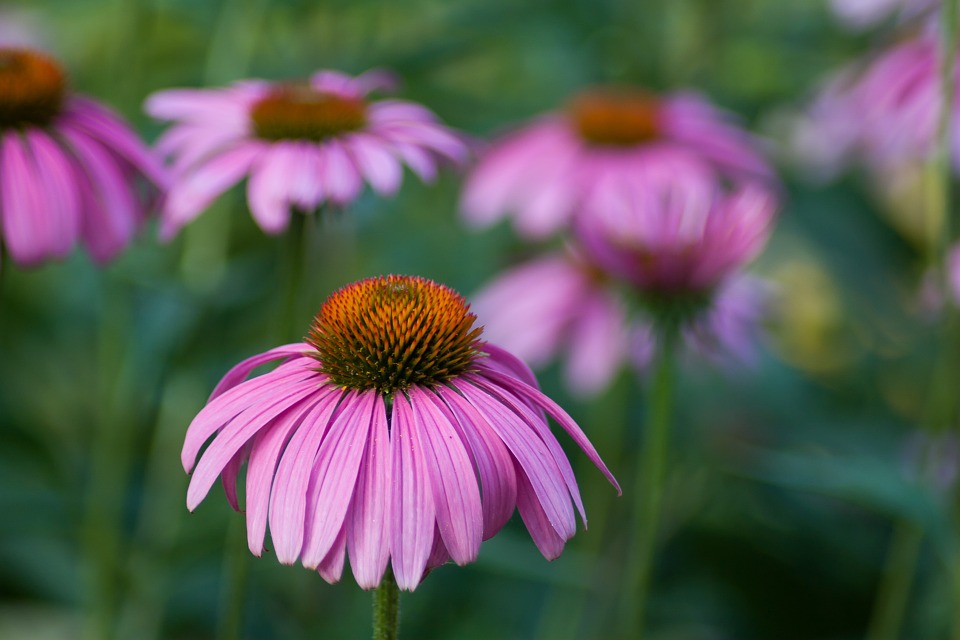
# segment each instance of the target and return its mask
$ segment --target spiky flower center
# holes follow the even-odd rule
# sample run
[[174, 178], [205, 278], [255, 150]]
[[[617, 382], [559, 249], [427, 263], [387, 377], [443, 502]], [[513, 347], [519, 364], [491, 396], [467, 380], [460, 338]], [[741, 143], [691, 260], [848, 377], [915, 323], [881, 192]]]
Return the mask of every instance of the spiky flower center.
[[321, 364], [320, 369], [338, 385], [359, 390], [374, 389], [385, 395], [404, 390], [412, 385], [431, 386], [443, 383], [469, 370], [480, 350], [481, 327], [473, 327], [476, 318], [463, 298], [450, 288], [420, 277], [391, 275], [362, 280], [336, 291], [325, 301], [315, 318], [307, 340], [317, 350], [313, 355]]
[[34, 126], [46, 126], [61, 112], [65, 91], [65, 76], [60, 66], [49, 57], [27, 49], [7, 48], [0, 48], [0, 129]]
[[269, 140], [282, 140], [286, 139], [320, 141], [342, 133], [361, 129], [366, 123], [366, 103], [361, 99], [318, 91], [307, 85], [298, 84], [282, 86], [254, 103], [251, 112], [254, 132], [257, 137]]
[[577, 131], [582, 139], [591, 144], [606, 146], [630, 146], [658, 138], [661, 132], [661, 111], [659, 101], [649, 95], [639, 91], [624, 89], [614, 90], [608, 89], [583, 93], [577, 96], [569, 103], [568, 112]]

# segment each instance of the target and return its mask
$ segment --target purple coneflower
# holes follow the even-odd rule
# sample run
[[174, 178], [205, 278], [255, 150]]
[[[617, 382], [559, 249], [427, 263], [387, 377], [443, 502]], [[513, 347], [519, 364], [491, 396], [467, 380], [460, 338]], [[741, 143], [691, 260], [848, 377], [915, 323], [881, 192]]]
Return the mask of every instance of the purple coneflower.
[[[907, 165], [928, 160], [936, 147], [941, 94], [938, 61], [938, 44], [934, 30], [927, 30], [915, 38], [901, 42], [865, 64], [854, 65], [841, 70], [827, 82], [810, 107], [806, 118], [801, 121], [794, 135], [793, 145], [802, 162], [815, 166], [827, 178], [855, 160], [863, 162], [883, 176], [894, 175]], [[956, 163], [960, 154], [960, 130], [954, 129], [951, 147], [952, 162]], [[951, 106], [956, 114], [960, 105], [955, 96]]]
[[[485, 285], [475, 296], [473, 305], [487, 337], [535, 368], [545, 365], [565, 352], [564, 374], [568, 389], [577, 395], [592, 396], [606, 389], [619, 369], [625, 364], [642, 374], [650, 363], [654, 348], [653, 319], [642, 306], [631, 304], [630, 287], [620, 283], [573, 251], [548, 255], [510, 268]], [[704, 359], [732, 368], [752, 364], [757, 358], [757, 337], [770, 306], [770, 284], [758, 277], [739, 275], [729, 279], [714, 290], [706, 307], [683, 327], [681, 349], [693, 362], [702, 363]]]
[[572, 100], [564, 112], [545, 115], [532, 124], [494, 144], [475, 169], [467, 182], [461, 206], [468, 221], [480, 225], [490, 224], [509, 213], [514, 216], [516, 227], [524, 236], [538, 238], [554, 232], [590, 206], [595, 199], [624, 188], [644, 188], [638, 183], [645, 168], [661, 163], [665, 155], [681, 150], [693, 155], [714, 169], [716, 181], [772, 180], [772, 171], [756, 150], [754, 142], [723, 113], [693, 94], [677, 94], [661, 98], [631, 89], [604, 89], [583, 93]]
[[577, 225], [578, 236], [591, 260], [608, 272], [624, 280], [654, 303], [681, 300], [696, 303], [758, 254], [768, 239], [777, 206], [776, 197], [767, 189], [748, 182], [729, 193], [717, 184], [710, 169], [682, 154], [664, 154], [661, 163], [638, 170], [637, 187], [608, 192], [595, 200], [589, 223]]
[[378, 194], [392, 195], [401, 183], [403, 163], [427, 182], [434, 178], [440, 158], [460, 162], [466, 157], [466, 145], [423, 106], [400, 100], [372, 100], [367, 94], [390, 84], [385, 74], [372, 71], [354, 78], [332, 71], [320, 71], [303, 83], [248, 80], [220, 89], [180, 89], [157, 92], [147, 100], [146, 109], [153, 117], [176, 122], [158, 141], [159, 152], [172, 157], [175, 179], [162, 219], [161, 237], [169, 239], [204, 210], [220, 194], [247, 176], [247, 200], [254, 219], [266, 233], [275, 234], [287, 229], [291, 207], [310, 213], [323, 204], [346, 205], [359, 197], [365, 179]]
[[32, 267], [48, 260], [64, 259], [79, 241], [100, 264], [114, 258], [131, 240], [166, 180], [163, 170], [126, 123], [102, 105], [68, 91], [64, 72], [54, 60], [33, 50], [20, 48], [0, 48], [0, 219], [2, 223], [2, 243], [15, 263]]
[[[318, 312], [306, 342], [279, 347], [244, 361], [227, 373], [187, 432], [182, 455], [184, 468], [193, 472], [186, 500], [193, 510], [221, 475], [230, 503], [238, 509], [236, 482], [240, 465], [246, 460], [246, 511], [249, 548], [260, 556], [268, 522], [278, 560], [317, 569], [328, 582], [339, 581], [347, 554], [358, 585], [366, 589], [378, 586], [390, 561], [399, 588], [413, 591], [428, 570], [450, 559], [461, 565], [475, 560], [481, 541], [497, 533], [517, 507], [537, 547], [548, 559], [556, 558], [575, 531], [574, 506], [584, 514], [573, 470], [546, 422], [545, 413], [558, 422], [616, 487], [616, 482], [574, 420], [539, 390], [530, 369], [507, 352], [484, 341], [463, 298], [449, 288], [418, 277], [388, 276], [359, 281], [332, 294]], [[284, 360], [275, 370], [245, 381], [251, 370], [272, 360]], [[213, 438], [197, 462], [200, 448]]]

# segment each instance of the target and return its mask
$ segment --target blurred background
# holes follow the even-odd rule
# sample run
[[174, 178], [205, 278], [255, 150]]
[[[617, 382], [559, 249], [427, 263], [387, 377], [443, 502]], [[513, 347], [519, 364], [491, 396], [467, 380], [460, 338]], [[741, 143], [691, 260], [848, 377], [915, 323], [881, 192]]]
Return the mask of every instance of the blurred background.
[[[762, 136], [783, 180], [785, 203], [773, 239], [753, 270], [782, 285], [757, 364], [734, 372], [696, 362], [682, 368], [665, 506], [665, 527], [648, 618], [651, 640], [841, 640], [865, 637], [881, 578], [892, 567], [917, 567], [902, 637], [943, 638], [956, 615], [955, 567], [959, 565], [952, 488], [959, 444], [950, 436], [923, 430], [941, 334], [920, 296], [930, 250], [910, 192], [893, 197], [856, 170], [830, 183], [808, 182], [789, 159], [790, 122], [829, 72], [890, 37], [879, 30], [853, 33], [838, 22], [823, 0], [405, 0], [209, 0], [34, 0], [0, 5], [0, 34], [27, 35], [62, 60], [74, 89], [110, 104], [152, 142], [162, 128], [140, 110], [147, 94], [168, 87], [220, 85], [246, 77], [299, 78], [321, 67], [357, 73], [377, 66], [393, 70], [401, 80], [399, 96], [426, 104], [449, 126], [486, 140], [560, 104], [580, 87], [606, 82], [631, 83], [657, 91], [697, 89]], [[157, 243], [153, 224], [119, 259], [101, 271], [80, 251], [63, 263], [27, 270], [4, 264], [0, 289], [0, 640], [56, 640], [70, 638], [203, 639], [220, 631], [226, 583], [245, 575], [242, 638], [355, 638], [369, 635], [370, 599], [348, 574], [334, 587], [300, 566], [281, 567], [271, 555], [228, 561], [243, 521], [216, 492], [190, 515], [184, 504], [187, 479], [178, 456], [186, 428], [221, 375], [239, 360], [276, 345], [277, 283], [284, 268], [284, 238], [266, 237], [249, 218], [242, 190], [234, 189], [167, 246]], [[484, 546], [475, 565], [440, 567], [402, 601], [402, 635], [407, 638], [498, 639], [602, 638], [618, 586], [631, 498], [619, 499], [576, 447], [569, 448], [592, 524], [551, 564], [538, 553], [518, 517]], [[431, 186], [407, 176], [398, 196], [384, 201], [367, 191], [356, 205], [313, 226], [309, 269], [297, 311], [304, 332], [323, 298], [342, 284], [380, 273], [414, 273], [448, 284], [468, 296], [501, 270], [535, 252], [505, 224], [481, 232], [467, 229], [456, 211], [463, 175], [450, 168]], [[571, 397], [556, 366], [538, 372], [544, 389], [578, 420], [625, 488], [631, 486], [644, 408], [641, 377], [625, 370], [597, 399]], [[896, 535], [916, 540], [913, 557], [890, 560], [888, 550]], [[107, 604], [91, 623], [90, 602]]]

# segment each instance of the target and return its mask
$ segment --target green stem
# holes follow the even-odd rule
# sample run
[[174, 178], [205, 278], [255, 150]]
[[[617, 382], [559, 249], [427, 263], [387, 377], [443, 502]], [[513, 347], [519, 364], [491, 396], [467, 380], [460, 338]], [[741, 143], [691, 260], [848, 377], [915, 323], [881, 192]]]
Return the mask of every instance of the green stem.
[[227, 543], [224, 551], [223, 574], [224, 589], [221, 595], [220, 614], [216, 636], [218, 640], [239, 640], [243, 625], [249, 557], [246, 539], [246, 530], [244, 521], [239, 518], [232, 518], [228, 528]]
[[282, 290], [282, 307], [283, 311], [278, 328], [278, 340], [284, 343], [304, 335], [304, 327], [300, 327], [298, 322], [301, 305], [298, 303], [302, 296], [301, 287], [306, 266], [308, 234], [306, 232], [307, 216], [295, 211], [291, 215], [290, 225], [283, 242], [283, 268], [286, 272], [281, 275], [285, 284]]
[[397, 640], [399, 625], [399, 590], [391, 570], [388, 568], [379, 586], [374, 590], [373, 599], [373, 640]]
[[908, 520], [902, 518], [895, 526], [879, 590], [875, 601], [866, 640], [898, 640], [900, 633], [914, 579], [916, 565], [922, 545], [924, 533], [920, 527]]
[[673, 400], [675, 345], [677, 338], [677, 327], [669, 326], [661, 330], [659, 346], [652, 369], [651, 387], [648, 396], [648, 412], [644, 434], [644, 441], [638, 457], [634, 490], [634, 523], [632, 528], [636, 544], [629, 562], [625, 585], [621, 597], [620, 620], [625, 632], [622, 637], [642, 638], [653, 570], [653, 565], [660, 524]]

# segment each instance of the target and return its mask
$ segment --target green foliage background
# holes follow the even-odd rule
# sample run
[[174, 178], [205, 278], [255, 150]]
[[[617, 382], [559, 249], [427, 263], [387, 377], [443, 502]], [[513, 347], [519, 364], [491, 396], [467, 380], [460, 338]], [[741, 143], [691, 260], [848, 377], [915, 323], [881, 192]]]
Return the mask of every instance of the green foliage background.
[[[369, 600], [348, 574], [334, 587], [300, 567], [281, 567], [270, 554], [224, 566], [229, 531], [242, 523], [215, 489], [195, 513], [187, 514], [179, 451], [185, 429], [223, 372], [243, 358], [295, 337], [275, 328], [290, 241], [264, 236], [248, 217], [241, 190], [234, 190], [169, 245], [158, 245], [152, 225], [120, 259], [101, 271], [79, 252], [64, 263], [25, 271], [5, 263], [0, 291], [0, 639], [98, 637], [87, 606], [98, 592], [109, 604], [109, 627], [118, 638], [201, 639], [215, 635], [225, 579], [247, 572], [242, 628], [246, 638], [360, 638], [369, 634]], [[759, 365], [735, 375], [695, 362], [683, 369], [667, 499], [666, 533], [655, 579], [651, 640], [854, 639], [864, 635], [894, 522], [908, 522], [926, 532], [905, 638], [940, 638], [953, 615], [952, 567], [958, 564], [952, 493], [909, 474], [909, 443], [926, 421], [924, 411], [938, 347], [934, 321], [917, 313], [916, 294], [928, 251], [885, 214], [890, 208], [858, 174], [828, 186], [811, 186], [782, 165], [786, 202], [775, 237], [756, 269], [787, 284]], [[402, 81], [401, 96], [426, 104], [451, 126], [485, 139], [559, 104], [579, 87], [604, 82], [636, 83], [658, 91], [694, 87], [765, 134], [774, 153], [782, 141], [779, 113], [802, 104], [828, 70], [886, 40], [883, 34], [852, 35], [839, 27], [820, 0], [532, 0], [330, 0], [39, 0], [2, 7], [0, 21], [28, 18], [69, 71], [73, 88], [115, 106], [152, 142], [161, 128], [140, 111], [145, 96], [164, 87], [221, 85], [243, 77], [297, 78], [323, 67], [357, 73], [376, 66], [394, 70]], [[518, 519], [483, 547], [477, 564], [439, 568], [402, 605], [403, 637], [452, 639], [603, 638], [616, 596], [632, 497], [618, 498], [579, 452], [571, 448], [591, 522], [552, 565], [541, 558]], [[367, 192], [352, 208], [308, 226], [312, 255], [296, 313], [303, 333], [319, 303], [335, 288], [371, 274], [406, 273], [428, 276], [469, 294], [503, 268], [535, 252], [504, 225], [479, 233], [463, 226], [456, 211], [462, 176], [449, 169], [431, 186], [408, 174], [398, 196], [384, 201]], [[579, 420], [625, 488], [631, 487], [644, 403], [639, 379], [624, 371], [610, 390], [591, 402], [570, 396], [554, 367], [541, 372], [543, 387]], [[98, 561], [112, 570], [106, 584], [93, 578]]]

